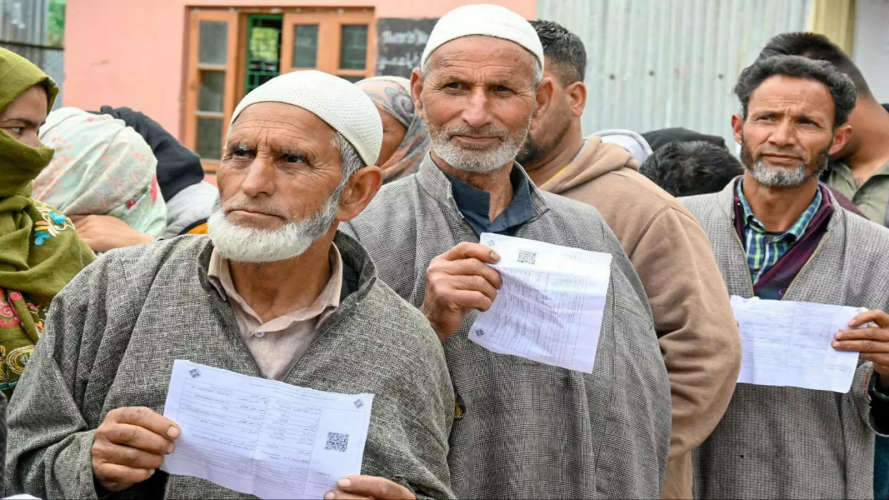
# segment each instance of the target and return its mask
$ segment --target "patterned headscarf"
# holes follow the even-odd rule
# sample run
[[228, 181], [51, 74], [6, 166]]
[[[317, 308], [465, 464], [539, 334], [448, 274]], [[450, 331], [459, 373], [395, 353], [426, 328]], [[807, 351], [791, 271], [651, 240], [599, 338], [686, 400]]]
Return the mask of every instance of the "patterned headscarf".
[[[51, 300], [80, 270], [94, 258], [92, 252], [77, 235], [72, 222], [53, 208], [31, 198], [31, 182], [52, 158], [53, 151], [45, 146], [30, 147], [0, 130], [0, 391], [7, 396], [11, 394], [42, 331], [44, 313]], [[57, 93], [57, 88], [50, 78], [32, 63], [8, 50], [0, 48], [0, 110], [4, 110], [24, 92], [33, 86], [40, 85], [47, 90], [48, 112]]]
[[141, 136], [124, 122], [109, 115], [91, 113], [72, 107], [64, 107], [50, 113], [40, 131], [40, 141], [56, 150], [53, 159], [34, 181], [33, 197], [55, 207], [68, 215], [109, 215], [121, 219], [134, 229], [154, 237], [161, 236], [166, 226], [166, 206], [158, 188], [156, 173], [157, 160], [149, 146]]
[[379, 107], [387, 112], [404, 126], [406, 131], [403, 139], [393, 154], [383, 165], [379, 165], [383, 171], [383, 182], [386, 183], [411, 174], [417, 170], [420, 161], [425, 155], [429, 148], [429, 138], [424, 122], [417, 114], [410, 93], [410, 82], [406, 78], [381, 76], [369, 78], [356, 83], [372, 100]]

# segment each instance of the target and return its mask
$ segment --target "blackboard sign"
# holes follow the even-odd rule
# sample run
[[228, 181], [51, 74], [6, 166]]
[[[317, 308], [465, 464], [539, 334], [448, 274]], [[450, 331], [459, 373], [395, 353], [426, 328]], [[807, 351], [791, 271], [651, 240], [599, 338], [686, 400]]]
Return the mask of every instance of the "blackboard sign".
[[428, 36], [437, 20], [436, 18], [409, 19], [405, 18], [380, 18], [377, 23], [377, 46], [376, 75], [399, 76], [409, 78], [413, 68], [418, 67]]

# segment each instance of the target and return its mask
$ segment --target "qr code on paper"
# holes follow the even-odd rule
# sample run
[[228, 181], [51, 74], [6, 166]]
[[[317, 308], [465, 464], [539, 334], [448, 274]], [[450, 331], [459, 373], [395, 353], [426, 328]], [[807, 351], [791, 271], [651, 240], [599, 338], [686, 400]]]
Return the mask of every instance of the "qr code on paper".
[[525, 250], [519, 250], [517, 259], [519, 263], [535, 265], [536, 261], [536, 253], [531, 251]]
[[345, 452], [348, 444], [349, 434], [342, 433], [328, 432], [327, 437], [325, 448], [327, 450], [332, 450], [340, 452]]

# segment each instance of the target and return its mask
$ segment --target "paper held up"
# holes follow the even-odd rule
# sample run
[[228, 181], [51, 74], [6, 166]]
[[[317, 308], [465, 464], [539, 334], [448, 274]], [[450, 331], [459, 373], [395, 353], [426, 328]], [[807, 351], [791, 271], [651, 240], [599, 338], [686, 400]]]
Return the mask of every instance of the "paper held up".
[[778, 386], [788, 386], [845, 393], [850, 390], [857, 366], [859, 353], [855, 352], [834, 350], [831, 345], [835, 333], [848, 327], [848, 323], [854, 316], [867, 309], [835, 305], [779, 300], [766, 300], [731, 296], [731, 304], [739, 326], [742, 345], [742, 362], [738, 382], [761, 385]]
[[503, 283], [490, 309], [480, 314], [470, 329], [469, 339], [493, 352], [518, 356], [542, 363], [592, 374], [597, 350], [610, 278], [612, 255], [605, 253], [595, 252], [530, 240], [482, 232], [479, 242], [494, 249], [502, 259], [494, 266], [500, 273]]
[[183, 360], [175, 360], [163, 415], [180, 425], [181, 433], [175, 444], [175, 451], [166, 457], [161, 468], [169, 473], [199, 477], [236, 491], [264, 498], [320, 498], [335, 486], [336, 479], [349, 474], [359, 474], [370, 420], [374, 394], [338, 394], [299, 387], [277, 381], [248, 376]]

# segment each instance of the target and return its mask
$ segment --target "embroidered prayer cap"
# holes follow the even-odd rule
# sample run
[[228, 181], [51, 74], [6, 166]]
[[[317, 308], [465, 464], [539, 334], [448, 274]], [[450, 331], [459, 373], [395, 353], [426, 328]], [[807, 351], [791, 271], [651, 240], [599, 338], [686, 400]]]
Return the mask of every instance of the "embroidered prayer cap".
[[536, 31], [530, 23], [518, 14], [504, 7], [490, 4], [475, 4], [462, 6], [451, 10], [438, 20], [430, 34], [420, 61], [421, 67], [425, 66], [427, 59], [440, 46], [452, 40], [463, 37], [477, 35], [494, 37], [511, 41], [523, 47], [534, 55], [542, 69], [544, 64], [544, 53], [542, 45]]
[[241, 112], [250, 105], [261, 102], [280, 102], [300, 107], [316, 115], [347, 139], [355, 148], [364, 162], [369, 165], [376, 165], [381, 147], [383, 134], [381, 119], [376, 107], [369, 97], [359, 88], [347, 80], [316, 70], [305, 70], [283, 74], [269, 80], [247, 94], [236, 107], [231, 120], [232, 125]]

